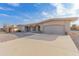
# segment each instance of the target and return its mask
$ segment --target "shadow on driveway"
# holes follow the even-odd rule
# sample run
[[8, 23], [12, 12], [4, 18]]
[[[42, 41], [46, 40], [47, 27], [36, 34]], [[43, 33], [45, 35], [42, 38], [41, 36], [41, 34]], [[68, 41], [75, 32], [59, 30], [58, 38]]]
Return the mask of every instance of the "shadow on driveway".
[[59, 35], [48, 34], [38, 33], [33, 33], [25, 32], [27, 33], [21, 32], [17, 32], [19, 33], [10, 33], [2, 34], [2, 36], [0, 36], [0, 42], [4, 42], [13, 40], [21, 38], [30, 39], [40, 40], [51, 41], [55, 40], [59, 37], [57, 36], [61, 36]]
[[56, 40], [59, 36], [59, 35], [47, 34], [35, 34], [37, 35], [28, 36], [27, 38], [31, 39], [40, 40], [51, 41]]
[[4, 34], [0, 34], [0, 42], [4, 42], [14, 40], [20, 38], [26, 37], [29, 36], [34, 35], [34, 33], [2, 33]]

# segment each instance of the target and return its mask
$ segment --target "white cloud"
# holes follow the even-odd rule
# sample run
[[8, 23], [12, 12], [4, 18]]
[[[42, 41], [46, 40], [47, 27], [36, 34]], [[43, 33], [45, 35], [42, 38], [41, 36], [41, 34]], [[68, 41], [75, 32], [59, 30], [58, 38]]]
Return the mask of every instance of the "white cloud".
[[10, 8], [0, 7], [0, 10], [6, 10], [13, 11], [15, 9]]
[[33, 17], [25, 13], [21, 13], [21, 16], [25, 18], [32, 19], [33, 19]]
[[[33, 19], [31, 20], [30, 19], [23, 19], [23, 23], [25, 23], [25, 24], [29, 24], [29, 23], [35, 23], [35, 21], [34, 20], [36, 20], [34, 19], [34, 20]], [[32, 21], [33, 20], [33, 21]]]
[[50, 3], [50, 5], [54, 6], [58, 6], [59, 3]]
[[0, 7], [0, 10], [6, 10], [2, 7]]
[[47, 13], [49, 12], [42, 11], [42, 15], [48, 18], [53, 18], [53, 14]]
[[73, 3], [74, 5], [74, 9], [79, 9], [79, 3]]
[[9, 16], [11, 15], [4, 14], [0, 14], [0, 16]]
[[46, 16], [48, 15], [48, 13], [43, 11], [42, 14]]
[[18, 3], [8, 3], [8, 5], [14, 6], [17, 7], [21, 5]]
[[[73, 7], [72, 5], [73, 8], [65, 8], [62, 4], [58, 3], [59, 4], [54, 4], [54, 7], [55, 5], [57, 8], [57, 16], [60, 17], [67, 17], [65, 16], [70, 17], [68, 16], [72, 17], [75, 16], [73, 17], [77, 16], [76, 17], [78, 16], [79, 18], [79, 14], [76, 12], [79, 11], [79, 3], [73, 3]], [[76, 21], [71, 23], [71, 24], [75, 24], [79, 25], [79, 20]], [[53, 4], [50, 4], [52, 5], [53, 5]]]
[[70, 16], [68, 15], [73, 16], [71, 15], [75, 16], [76, 14], [75, 15], [75, 10], [71, 8], [72, 9], [69, 9], [65, 8], [62, 4], [58, 4], [57, 7], [57, 15], [60, 16], [68, 16], [66, 15]]
[[56, 3], [52, 4], [49, 4], [55, 6], [56, 6], [57, 10], [56, 9], [57, 13], [57, 17], [58, 17], [62, 16], [60, 17], [64, 16], [62, 17], [69, 16], [79, 16], [76, 12], [77, 9], [79, 9], [79, 3], [73, 3], [73, 8], [69, 8], [69, 9], [64, 7], [63, 4], [59, 3], [54, 4]]

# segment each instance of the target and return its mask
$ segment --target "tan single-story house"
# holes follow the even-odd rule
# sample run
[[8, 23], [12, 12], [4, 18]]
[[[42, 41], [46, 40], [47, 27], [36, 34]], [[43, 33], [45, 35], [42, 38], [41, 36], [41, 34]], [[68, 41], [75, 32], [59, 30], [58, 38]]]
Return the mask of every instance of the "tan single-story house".
[[38, 32], [50, 34], [60, 34], [61, 35], [68, 34], [70, 30], [70, 22], [75, 21], [79, 18], [77, 17], [70, 17], [66, 18], [56, 18], [50, 19], [37, 23], [30, 24], [22, 25], [17, 25], [17, 26], [21, 31], [28, 32]]
[[78, 17], [70, 17], [68, 18], [55, 18], [46, 20], [35, 24], [29, 24], [25, 26], [25, 30], [27, 31], [34, 32], [41, 32], [49, 34], [62, 34], [60, 35], [67, 34], [70, 30], [70, 22], [74, 21], [78, 19]]

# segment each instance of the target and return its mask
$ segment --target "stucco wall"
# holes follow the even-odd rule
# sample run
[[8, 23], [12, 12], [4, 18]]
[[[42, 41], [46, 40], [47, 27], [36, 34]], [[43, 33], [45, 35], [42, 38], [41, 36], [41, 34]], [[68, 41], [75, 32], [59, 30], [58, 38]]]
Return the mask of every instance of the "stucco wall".
[[25, 31], [25, 27], [23, 26], [18, 26], [18, 29], [22, 30], [20, 31]]
[[68, 34], [70, 31], [70, 23], [65, 23], [64, 28], [65, 26], [65, 30]]
[[63, 21], [50, 21], [52, 22], [48, 22], [41, 24], [40, 25], [40, 29], [43, 33], [44, 31], [44, 27], [48, 25], [52, 25], [53, 26], [58, 25], [62, 26], [60, 25], [64, 26], [65, 22]]
[[44, 25], [40, 25], [40, 31], [43, 32], [44, 32]]
[[67, 32], [67, 34], [70, 30], [70, 23], [67, 21], [50, 21], [52, 22], [48, 22], [40, 24], [40, 29], [43, 33], [44, 31], [44, 27], [48, 25], [51, 26], [51, 25], [54, 26], [58, 26], [56, 25], [61, 26], [63, 26], [64, 32]]

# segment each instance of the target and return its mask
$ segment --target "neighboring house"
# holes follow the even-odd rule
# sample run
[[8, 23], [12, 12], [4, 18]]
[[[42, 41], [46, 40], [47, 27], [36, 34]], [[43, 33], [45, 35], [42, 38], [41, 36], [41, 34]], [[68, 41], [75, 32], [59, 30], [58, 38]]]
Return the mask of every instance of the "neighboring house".
[[8, 32], [10, 32], [9, 27], [11, 26], [7, 25], [4, 25], [3, 27], [3, 31]]
[[76, 30], [77, 27], [74, 23], [71, 27], [71, 30]]
[[71, 30], [75, 30], [79, 31], [79, 25], [73, 25], [71, 28]]
[[76, 30], [78, 30], [79, 32], [79, 26], [76, 26]]
[[5, 25], [4, 27], [3, 25], [3, 30], [6, 32], [16, 32], [18, 29], [19, 28], [15, 25]]

